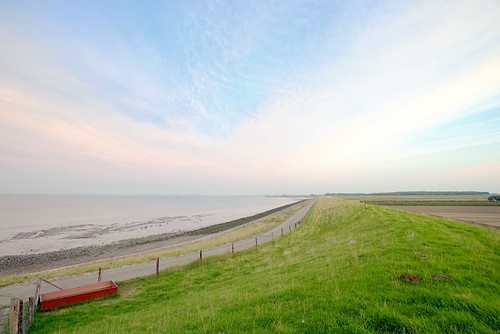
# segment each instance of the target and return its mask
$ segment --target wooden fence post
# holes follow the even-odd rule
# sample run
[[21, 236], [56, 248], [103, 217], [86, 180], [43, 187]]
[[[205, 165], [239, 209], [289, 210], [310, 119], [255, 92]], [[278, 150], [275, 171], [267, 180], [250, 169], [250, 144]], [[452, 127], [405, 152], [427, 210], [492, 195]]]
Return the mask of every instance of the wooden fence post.
[[32, 323], [33, 323], [35, 306], [35, 300], [33, 297], [29, 297], [28, 312], [28, 327], [31, 327]]
[[291, 232], [292, 231], [291, 226], [290, 224], [289, 226], [289, 232]]
[[40, 294], [41, 288], [41, 278], [38, 278], [35, 291], [35, 309], [38, 306]]
[[18, 334], [24, 334], [24, 303], [22, 299], [20, 299], [19, 302], [18, 321]]
[[234, 243], [232, 243], [231, 246], [232, 255], [234, 255], [235, 251], [234, 247]]
[[98, 272], [98, 282], [101, 282], [102, 276], [102, 269], [103, 268], [99, 267]]
[[9, 323], [10, 327], [10, 334], [18, 334], [18, 326], [19, 306], [19, 299], [15, 297], [11, 299], [10, 319]]
[[202, 259], [203, 255], [202, 254], [202, 250], [200, 250], [199, 254], [200, 262]]
[[159, 275], [160, 263], [160, 259], [159, 256], [156, 260], [156, 274], [157, 278]]
[[258, 245], [258, 241], [256, 236], [255, 238], [255, 245], [257, 248]]
[[281, 236], [283, 236], [283, 228], [281, 228]]

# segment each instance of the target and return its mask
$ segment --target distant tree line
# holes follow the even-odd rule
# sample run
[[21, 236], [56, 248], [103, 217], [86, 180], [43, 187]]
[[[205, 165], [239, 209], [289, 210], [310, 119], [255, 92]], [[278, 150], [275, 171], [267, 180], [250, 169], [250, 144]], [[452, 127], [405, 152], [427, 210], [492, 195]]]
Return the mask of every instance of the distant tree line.
[[400, 192], [391, 192], [369, 193], [326, 193], [325, 196], [415, 196], [444, 195], [451, 195], [455, 196], [460, 195], [465, 195], [469, 196], [474, 195], [490, 195], [490, 192], [466, 191], [404, 191]]

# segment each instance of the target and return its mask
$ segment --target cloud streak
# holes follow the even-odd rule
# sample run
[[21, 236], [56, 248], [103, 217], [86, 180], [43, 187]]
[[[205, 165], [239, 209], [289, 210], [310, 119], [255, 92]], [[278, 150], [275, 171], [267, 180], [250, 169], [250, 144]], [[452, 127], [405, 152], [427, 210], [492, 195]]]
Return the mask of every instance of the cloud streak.
[[[500, 155], [495, 148], [500, 144], [498, 111], [500, 103], [500, 27], [495, 23], [500, 7], [495, 1], [413, 2], [395, 7], [383, 2], [369, 7], [357, 2], [342, 5], [328, 2], [306, 5], [299, 3], [259, 3], [254, 6], [213, 2], [176, 5], [163, 4], [147, 23], [131, 7], [109, 17], [110, 8], [102, 8], [98, 14], [102, 36], [47, 11], [37, 16], [23, 3], [7, 5], [0, 19], [0, 41], [10, 52], [0, 54], [0, 123], [1, 192], [184, 193], [225, 194], [300, 193], [343, 191], [379, 191], [409, 189], [472, 189], [500, 191], [500, 185], [475, 175], [498, 166]], [[474, 116], [484, 118], [465, 134], [465, 125]], [[463, 153], [473, 148], [475, 153], [465, 160]], [[450, 132], [450, 124], [456, 124], [461, 131]], [[28, 17], [33, 19], [28, 26], [22, 24]]]

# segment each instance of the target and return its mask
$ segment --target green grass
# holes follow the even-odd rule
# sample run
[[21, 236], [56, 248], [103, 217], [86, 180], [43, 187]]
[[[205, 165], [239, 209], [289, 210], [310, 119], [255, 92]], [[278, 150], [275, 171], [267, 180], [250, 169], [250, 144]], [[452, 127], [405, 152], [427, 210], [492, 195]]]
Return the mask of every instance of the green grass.
[[[306, 205], [307, 201], [289, 205], [264, 212], [271, 215], [266, 217], [261, 214], [250, 217], [257, 220], [250, 222], [248, 218], [243, 218], [227, 223], [217, 225], [218, 230], [222, 226], [229, 228], [228, 230], [218, 235], [208, 238], [178, 245], [174, 245], [165, 249], [153, 250], [142, 253], [136, 255], [132, 254], [127, 256], [110, 259], [106, 259], [78, 265], [29, 274], [19, 275], [0, 276], [0, 287], [16, 284], [30, 282], [35, 282], [40, 276], [49, 279], [66, 276], [77, 275], [89, 272], [97, 272], [98, 268], [100, 267], [106, 270], [123, 266], [151, 261], [157, 258], [162, 258], [176, 256], [209, 248], [228, 244], [263, 233], [280, 224]], [[210, 227], [191, 232], [194, 234], [205, 234]], [[240, 226], [233, 227], [235, 222], [238, 222]], [[241, 225], [242, 222], [249, 224]]]
[[458, 200], [413, 200], [363, 200], [362, 202], [369, 204], [379, 205], [386, 206], [495, 206], [500, 207], [500, 202], [481, 201], [469, 200], [462, 201]]
[[354, 200], [369, 204], [388, 206], [500, 206], [500, 202], [488, 201], [489, 195], [341, 195], [340, 199]]
[[[434, 217], [427, 217], [376, 206], [365, 208], [363, 204], [321, 197], [303, 224], [295, 231], [273, 242], [237, 255], [212, 258], [183, 267], [165, 270], [160, 277], [138, 279], [120, 284], [120, 296], [48, 312], [37, 312], [33, 333], [403, 333], [498, 333], [500, 329], [499, 269], [500, 233], [496, 230], [482, 228]], [[423, 281], [419, 284], [395, 281], [395, 277], [402, 274], [418, 275]], [[432, 274], [450, 275], [453, 280], [437, 282], [431, 278]]]
[[365, 201], [448, 201], [452, 202], [457, 201], [463, 201], [470, 202], [468, 201], [481, 202], [488, 202], [489, 195], [343, 195], [341, 196], [334, 196], [343, 199]]

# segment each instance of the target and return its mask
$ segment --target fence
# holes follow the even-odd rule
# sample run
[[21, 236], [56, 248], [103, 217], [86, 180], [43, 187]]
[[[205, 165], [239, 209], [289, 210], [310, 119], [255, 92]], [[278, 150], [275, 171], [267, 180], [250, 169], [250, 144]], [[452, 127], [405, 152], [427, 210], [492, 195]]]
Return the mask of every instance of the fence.
[[7, 300], [0, 303], [0, 333], [4, 333], [5, 327], [7, 323], [7, 319], [9, 318], [10, 306], [10, 300], [12, 296], [8, 295], [0, 295], [0, 298]]
[[26, 300], [21, 299], [16, 297], [11, 298], [10, 306], [10, 310], [8, 318], [8, 325], [10, 334], [22, 334], [27, 333], [32, 325], [34, 320], [34, 316], [38, 305], [41, 288], [41, 282], [45, 281], [55, 286], [54, 284], [42, 278], [39, 278], [36, 285], [34, 297], [30, 297]]
[[[63, 290], [59, 286], [43, 278], [39, 278], [37, 282], [34, 297], [29, 297], [27, 301], [15, 297], [11, 298], [9, 324], [10, 334], [23, 334], [28, 332], [34, 321], [34, 316], [40, 302], [41, 284], [43, 282], [47, 283], [58, 289]], [[199, 261], [202, 261], [204, 256], [212, 256], [224, 254], [230, 252], [234, 255], [238, 251], [249, 249], [274, 240], [275, 236], [279, 234], [283, 236], [285, 231], [282, 225], [270, 231], [253, 238], [242, 240], [238, 242], [199, 251]], [[196, 257], [185, 257], [185, 262], [175, 261], [167, 261], [167, 265], [177, 265], [192, 262]], [[155, 258], [155, 269], [156, 276], [160, 276], [160, 258]], [[288, 225], [288, 231], [292, 232], [292, 225], [296, 230], [301, 222], [305, 216], [296, 222]], [[100, 282], [102, 277], [102, 268], [99, 268], [97, 280]], [[0, 334], [2, 332], [0, 323]]]
[[10, 315], [9, 322], [10, 330], [10, 334], [20, 334], [27, 333], [32, 324], [34, 319], [34, 315], [36, 306], [34, 297], [29, 297], [28, 303], [24, 303], [23, 299], [19, 299], [14, 296], [11, 300]]

